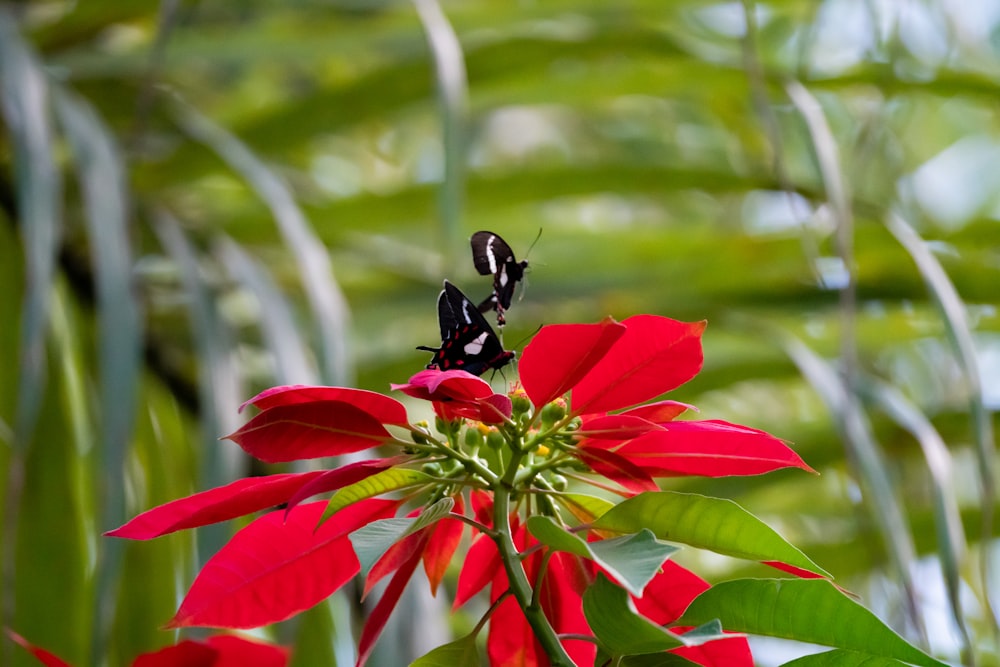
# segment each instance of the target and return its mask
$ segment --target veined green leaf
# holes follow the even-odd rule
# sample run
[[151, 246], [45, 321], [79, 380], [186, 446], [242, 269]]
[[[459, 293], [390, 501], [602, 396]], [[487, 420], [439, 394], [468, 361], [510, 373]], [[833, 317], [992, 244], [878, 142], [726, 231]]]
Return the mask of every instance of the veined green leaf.
[[583, 598], [584, 613], [602, 648], [615, 656], [656, 653], [684, 646], [696, 646], [735, 635], [723, 633], [721, 625], [713, 619], [699, 627], [683, 635], [678, 635], [655, 624], [637, 613], [626, 591], [612, 583], [605, 575], [599, 574], [594, 584], [585, 591]]
[[454, 506], [454, 499], [446, 496], [425, 509], [419, 516], [378, 520], [351, 533], [349, 537], [361, 565], [361, 570], [366, 576], [370, 569], [387, 550], [398, 541], [444, 518]]
[[411, 663], [409, 667], [477, 667], [481, 664], [476, 643], [476, 634], [471, 634], [454, 641], [436, 648]]
[[721, 554], [757, 561], [780, 561], [827, 577], [831, 576], [772, 529], [733, 501], [694, 494], [664, 491], [641, 494], [622, 502], [606, 513], [593, 524], [593, 528], [631, 533], [647, 527], [659, 538], [713, 551]]
[[595, 561], [610, 574], [632, 594], [641, 596], [643, 590], [671, 554], [679, 549], [659, 542], [649, 530], [645, 529], [632, 535], [592, 542], [587, 541], [557, 525], [550, 517], [536, 515], [529, 518], [527, 522], [528, 530], [542, 543], [556, 550], [568, 552]]
[[613, 507], [614, 503], [603, 498], [580, 493], [566, 493], [553, 496], [555, 500], [568, 509], [581, 522], [592, 522]]
[[424, 473], [416, 470], [400, 468], [392, 468], [340, 489], [332, 496], [322, 518], [322, 522], [341, 509], [361, 500], [397, 490], [412, 487], [431, 482], [432, 478]]
[[783, 664], [781, 667], [907, 667], [907, 663], [893, 658], [881, 657], [846, 650], [838, 649], [830, 651], [804, 656]]
[[850, 650], [872, 656], [895, 659], [923, 667], [947, 667], [944, 663], [932, 658], [908, 643], [865, 608], [842, 593], [829, 581], [818, 579], [744, 579], [719, 583], [703, 593], [692, 602], [678, 623], [699, 624], [717, 618], [727, 630], [790, 639]]

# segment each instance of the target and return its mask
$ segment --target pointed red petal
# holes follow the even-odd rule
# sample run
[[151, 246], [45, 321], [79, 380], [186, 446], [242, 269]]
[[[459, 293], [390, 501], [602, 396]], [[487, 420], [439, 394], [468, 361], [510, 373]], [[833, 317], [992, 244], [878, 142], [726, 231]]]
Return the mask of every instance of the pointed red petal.
[[675, 649], [671, 652], [704, 667], [754, 667], [754, 661], [747, 638], [739, 635], [734, 637], [715, 640], [702, 645]]
[[350, 532], [373, 521], [392, 516], [399, 502], [379, 499], [366, 499], [343, 509], [317, 528], [327, 503], [317, 502], [298, 506], [283, 522], [283, 512], [272, 512], [257, 519], [239, 532], [216, 554], [208, 561], [195, 580], [168, 628], [195, 626], [238, 628], [252, 628], [284, 620], [320, 602], [338, 589], [359, 571], [360, 566], [347, 536]]
[[473, 518], [480, 523], [487, 526], [492, 526], [493, 497], [491, 493], [478, 489], [473, 489], [470, 493], [470, 502], [473, 512]]
[[622, 440], [631, 439], [648, 432], [666, 430], [662, 426], [637, 416], [621, 414], [622, 415], [602, 415], [584, 418], [577, 434], [590, 438], [613, 440]]
[[345, 465], [335, 469], [326, 471], [319, 471], [318, 476], [303, 485], [287, 500], [286, 514], [304, 500], [314, 495], [335, 490], [364, 479], [399, 464], [409, 461], [412, 457], [405, 455], [390, 458], [361, 461]]
[[489, 383], [479, 377], [462, 370], [441, 371], [436, 369], [427, 369], [412, 376], [407, 384], [392, 384], [391, 389], [400, 391], [409, 396], [422, 399], [439, 401], [454, 400], [471, 402], [492, 395], [493, 391]]
[[[424, 570], [430, 584], [432, 595], [436, 595], [437, 589], [459, 545], [465, 525], [461, 520], [445, 518], [435, 524], [433, 532], [429, 539], [423, 555]], [[456, 504], [451, 513], [458, 514], [464, 514], [464, 502], [461, 494], [456, 494], [454, 498]]]
[[[372, 567], [367, 576], [362, 594], [362, 599], [366, 598], [376, 584], [383, 578], [396, 571], [411, 560], [417, 550], [421, 551], [425, 548], [427, 540], [427, 528], [412, 534], [408, 535], [391, 545]], [[415, 510], [410, 516], [418, 515], [420, 510]]]
[[392, 439], [390, 435], [376, 418], [356, 406], [340, 401], [317, 401], [317, 402], [276, 406], [261, 413], [228, 437], [255, 458], [271, 463], [340, 455], [370, 448]]
[[[509, 596], [495, 610], [490, 618], [487, 642], [487, 650], [491, 665], [497, 665], [521, 667], [541, 667], [549, 664], [548, 657], [537, 640], [524, 615], [513, 596]], [[494, 601], [510, 587], [505, 571], [502, 566], [493, 573], [490, 600]], [[538, 569], [542, 555], [541, 551], [537, 551], [525, 559], [522, 563], [529, 581], [534, 583], [537, 579]], [[511, 524], [512, 536], [517, 551], [523, 551], [527, 544], [526, 529], [521, 525]]]
[[184, 640], [176, 644], [156, 651], [143, 654], [137, 657], [132, 664], [132, 667], [175, 667], [179, 665], [194, 667], [215, 667], [219, 653], [216, 649], [203, 643], [190, 640]]
[[286, 667], [289, 662], [291, 651], [286, 647], [250, 639], [234, 635], [215, 635], [206, 640], [207, 644], [218, 651], [218, 658], [212, 667]]
[[282, 474], [241, 479], [224, 486], [202, 492], [164, 504], [141, 513], [119, 528], [106, 532], [106, 536], [143, 540], [150, 539], [179, 530], [216, 523], [273, 507], [285, 502], [302, 487], [323, 474], [323, 470], [304, 473]]
[[802, 459], [781, 440], [763, 431], [718, 420], [671, 422], [666, 431], [648, 433], [625, 444], [615, 451], [655, 477], [693, 475], [716, 477], [740, 475], [755, 475], [786, 467], [798, 467], [810, 472], [814, 472]]
[[612, 451], [591, 447], [581, 446], [576, 451], [577, 457], [597, 473], [617, 483], [632, 493], [640, 493], [648, 491], [659, 491], [659, 487], [648, 473], [641, 467]]
[[678, 416], [688, 410], [698, 412], [698, 409], [694, 406], [677, 401], [669, 400], [665, 400], [657, 402], [638, 406], [620, 413], [622, 415], [629, 415], [639, 417], [658, 424], [662, 424], [671, 422]]
[[626, 332], [591, 371], [573, 388], [571, 405], [573, 412], [578, 414], [610, 411], [634, 405], [658, 396], [686, 382], [695, 376], [702, 367], [701, 334], [705, 327], [705, 322], [686, 323], [655, 315], [636, 315], [624, 321]]
[[13, 642], [19, 645], [33, 655], [39, 662], [47, 667], [71, 667], [69, 663], [65, 662], [54, 654], [44, 649], [35, 646], [29, 642], [23, 637], [7, 627], [5, 632]]
[[387, 587], [384, 594], [366, 620], [359, 642], [359, 655], [356, 663], [358, 667], [365, 664], [392, 611], [398, 602], [406, 586], [420, 561], [427, 535], [422, 534], [420, 542], [409, 559], [401, 565]]
[[458, 609], [490, 583], [498, 570], [502, 571], [503, 567], [498, 550], [492, 539], [485, 535], [480, 535], [468, 550], [458, 580], [457, 588], [453, 605], [453, 609]]
[[383, 424], [405, 425], [408, 421], [405, 407], [395, 399], [376, 392], [351, 388], [307, 385], [288, 385], [269, 388], [243, 403], [239, 409], [240, 413], [250, 404], [264, 411], [277, 406], [310, 403], [320, 401], [338, 401], [348, 403], [366, 412]]
[[536, 638], [516, 600], [511, 596], [504, 600], [495, 610], [490, 618], [487, 642], [487, 649], [490, 665], [509, 667], [547, 667], [550, 663], [543, 649]]
[[562, 395], [575, 386], [602, 358], [627, 331], [623, 325], [609, 317], [596, 324], [564, 324], [544, 326], [533, 338], [523, 351], [518, 367], [522, 386], [535, 406], [541, 406]]
[[[540, 603], [554, 630], [560, 634], [593, 635], [584, 615], [580, 582], [582, 571], [578, 557], [564, 552], [556, 552], [550, 560], [540, 593]], [[583, 640], [570, 640], [561, 642], [576, 665], [593, 665], [596, 654], [596, 644]]]
[[779, 570], [801, 578], [824, 578], [823, 575], [800, 568], [778, 561], [763, 561], [764, 564]]

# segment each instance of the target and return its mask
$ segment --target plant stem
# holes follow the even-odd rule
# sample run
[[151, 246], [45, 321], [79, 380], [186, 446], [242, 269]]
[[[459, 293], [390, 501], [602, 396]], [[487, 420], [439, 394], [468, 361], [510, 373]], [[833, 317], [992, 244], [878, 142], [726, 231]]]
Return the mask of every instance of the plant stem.
[[534, 598], [531, 584], [528, 580], [512, 537], [508, 516], [513, 481], [524, 453], [514, 448], [514, 453], [504, 477], [494, 488], [494, 529], [497, 534], [496, 541], [508, 579], [510, 589], [522, 610], [535, 635], [554, 667], [574, 667], [574, 663], [561, 644], [555, 631], [545, 616], [540, 604]]

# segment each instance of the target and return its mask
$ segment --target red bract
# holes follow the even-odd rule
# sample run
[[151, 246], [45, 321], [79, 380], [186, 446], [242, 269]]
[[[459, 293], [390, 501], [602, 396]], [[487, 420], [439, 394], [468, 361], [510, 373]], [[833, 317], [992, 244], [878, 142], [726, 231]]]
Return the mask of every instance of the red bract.
[[50, 652], [34, 645], [20, 635], [9, 629], [6, 629], [6, 633], [11, 640], [29, 652], [43, 665], [47, 667], [71, 667], [69, 664]]
[[201, 526], [223, 521], [273, 507], [285, 502], [301, 488], [323, 474], [322, 470], [304, 473], [274, 475], [241, 479], [230, 484], [173, 501], [141, 513], [119, 528], [106, 532], [106, 536], [143, 540], [150, 539], [179, 530]]
[[509, 396], [494, 393], [489, 383], [476, 376], [461, 370], [442, 371], [435, 369], [428, 369], [413, 375], [407, 384], [394, 384], [390, 387], [414, 398], [431, 401], [437, 415], [448, 421], [461, 418], [477, 420], [487, 424], [501, 424], [512, 415], [512, 404]]
[[703, 365], [700, 338], [705, 322], [685, 323], [659, 316], [639, 315], [618, 323], [609, 318], [596, 325], [554, 325], [543, 327], [524, 351], [519, 367], [522, 384], [535, 405], [540, 406], [568, 391], [572, 391], [572, 410], [574, 414], [599, 413], [631, 406], [673, 389], [694, 377]]
[[705, 327], [705, 322], [686, 323], [655, 315], [637, 315], [624, 320], [625, 333], [587, 374], [573, 387], [571, 404], [573, 413], [604, 412], [628, 407], [653, 398], [684, 384], [698, 373], [702, 366], [701, 334]]
[[279, 405], [266, 409], [234, 433], [226, 437], [237, 443], [249, 454], [263, 461], [272, 463], [341, 455], [367, 449], [392, 439], [377, 417], [344, 401], [324, 401]]
[[248, 404], [263, 410], [283, 405], [289, 405], [327, 401], [336, 401], [348, 403], [370, 415], [382, 424], [404, 425], [408, 422], [405, 407], [393, 398], [375, 392], [351, 388], [307, 385], [289, 385], [270, 388], [243, 403], [238, 410], [242, 412]]
[[348, 538], [349, 533], [375, 520], [390, 517], [398, 504], [394, 501], [367, 499], [346, 507], [316, 529], [327, 503], [309, 503], [295, 508], [283, 523], [283, 512], [273, 512], [260, 517], [236, 534], [202, 569], [168, 627], [201, 626], [235, 628], [252, 628], [284, 620], [318, 603], [333, 593], [359, 571], [360, 566]]
[[544, 405], [567, 392], [578, 383], [625, 333], [625, 327], [609, 317], [596, 324], [566, 324], [545, 326], [537, 333], [523, 351], [519, 365], [519, 373], [522, 385], [536, 407]]
[[[647, 433], [616, 448], [614, 452], [642, 468], [654, 477], [697, 475], [712, 477], [739, 475], [755, 475], [786, 467], [797, 467], [814, 472], [798, 455], [779, 439], [763, 431], [718, 420], [671, 422], [666, 430]], [[603, 441], [591, 440], [585, 444], [590, 447], [600, 446]]]

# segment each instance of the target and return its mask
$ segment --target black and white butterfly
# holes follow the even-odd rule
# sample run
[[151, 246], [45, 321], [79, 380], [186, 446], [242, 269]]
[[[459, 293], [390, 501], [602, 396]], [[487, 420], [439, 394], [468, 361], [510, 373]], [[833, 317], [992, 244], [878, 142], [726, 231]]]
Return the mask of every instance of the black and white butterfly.
[[510, 306], [517, 282], [521, 281], [528, 264], [527, 260], [517, 261], [509, 245], [497, 234], [487, 231], [480, 231], [473, 234], [470, 240], [475, 267], [480, 275], [493, 275], [493, 294], [479, 305], [480, 312], [496, 311], [498, 326], [505, 326], [504, 313]]
[[416, 349], [434, 352], [434, 356], [427, 367], [443, 370], [463, 370], [478, 376], [490, 369], [500, 369], [514, 358], [515, 352], [505, 350], [496, 334], [474, 304], [454, 285], [445, 280], [443, 289], [438, 298], [438, 315], [442, 342], [439, 348], [420, 346]]

